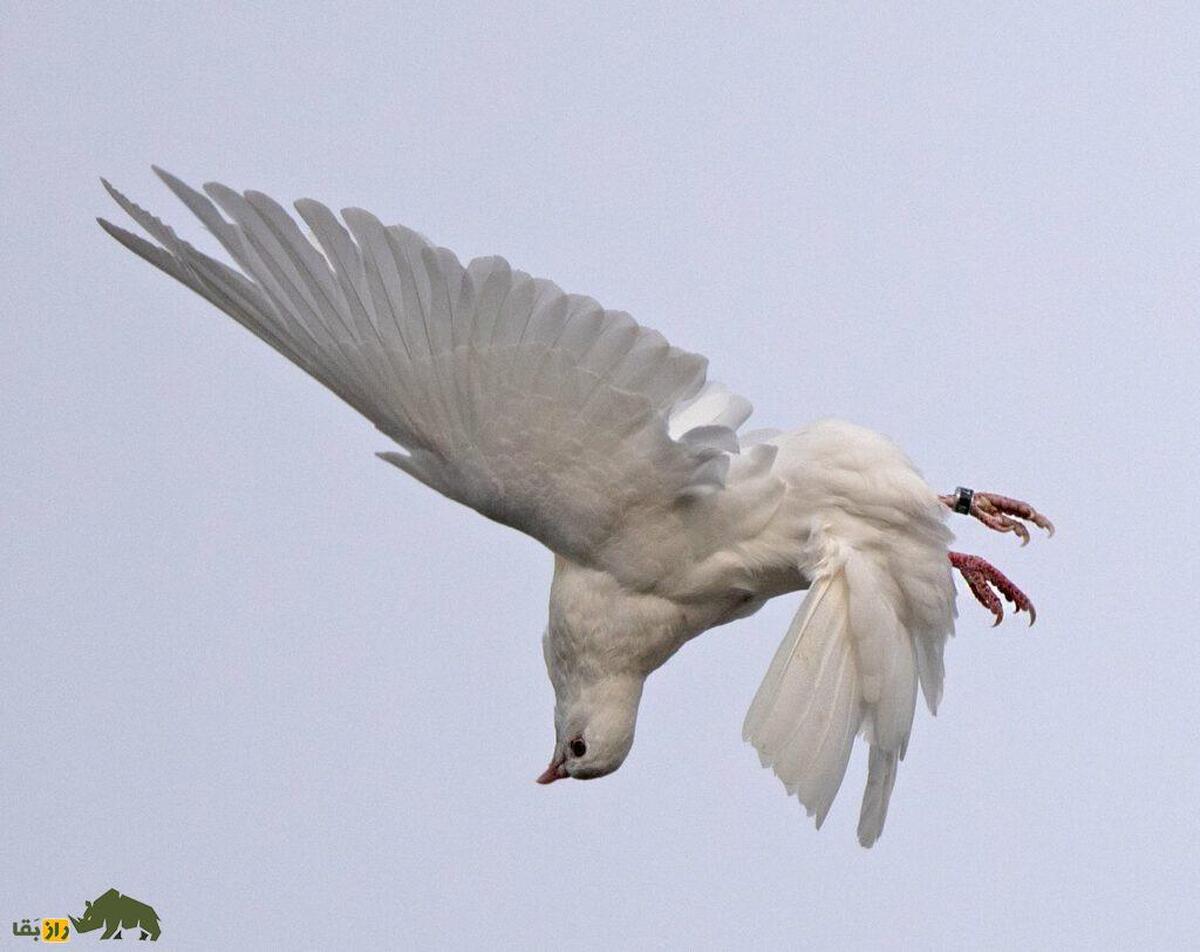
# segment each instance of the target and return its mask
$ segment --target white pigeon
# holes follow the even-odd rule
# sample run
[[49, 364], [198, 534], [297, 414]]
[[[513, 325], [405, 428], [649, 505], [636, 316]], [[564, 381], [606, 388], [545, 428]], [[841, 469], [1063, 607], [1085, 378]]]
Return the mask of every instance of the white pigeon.
[[556, 698], [554, 755], [539, 781], [594, 778], [616, 771], [630, 751], [644, 680], [689, 640], [709, 629], [755, 613], [768, 599], [796, 590], [808, 591], [748, 711], [743, 735], [820, 826], [839, 790], [856, 734], [869, 744], [869, 772], [857, 832], [864, 847], [878, 839], [913, 720], [918, 684], [932, 712], [942, 696], [943, 650], [955, 617], [952, 567], [960, 568], [973, 593], [1001, 620], [999, 593], [1032, 616], [1033, 607], [1021, 591], [981, 558], [948, 552], [947, 513], [953, 508], [1029, 540], [1023, 518], [1052, 532], [1052, 525], [1026, 503], [964, 489], [939, 497], [890, 440], [848, 422], [822, 421], [793, 432], [739, 432], [752, 404], [706, 377], [706, 362], [618, 312], [512, 268], [502, 257], [481, 257], [467, 265], [406, 227], [386, 227], [363, 209], [346, 209], [341, 220], [315, 200], [294, 203], [311, 236], [267, 195], [208, 184], [202, 194], [157, 168], [169, 188], [201, 219], [242, 271], [213, 260], [105, 183], [114, 199], [158, 244], [99, 220], [120, 243], [206, 298], [358, 410], [401, 448], [379, 456], [441, 493], [540, 541], [555, 554], [543, 651]]

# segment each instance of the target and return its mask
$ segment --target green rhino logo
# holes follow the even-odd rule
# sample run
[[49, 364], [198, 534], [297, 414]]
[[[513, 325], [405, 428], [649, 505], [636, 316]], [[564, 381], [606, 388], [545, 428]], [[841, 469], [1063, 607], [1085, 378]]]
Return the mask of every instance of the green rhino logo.
[[121, 929], [138, 927], [142, 929], [139, 939], [157, 941], [161, 932], [157, 914], [153, 908], [146, 904], [121, 894], [115, 889], [110, 889], [94, 900], [85, 903], [85, 910], [81, 918], [69, 917], [77, 932], [82, 933], [105, 927], [100, 939], [122, 939]]

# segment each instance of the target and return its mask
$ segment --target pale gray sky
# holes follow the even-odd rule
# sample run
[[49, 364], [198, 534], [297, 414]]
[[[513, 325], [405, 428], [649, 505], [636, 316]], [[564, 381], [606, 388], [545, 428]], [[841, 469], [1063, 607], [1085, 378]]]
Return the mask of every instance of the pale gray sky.
[[[1197, 444], [1200, 276], [1200, 17], [1194, 4], [726, 5], [282, 4], [5, 4], [0, 22], [3, 187], [0, 449], [0, 946], [11, 919], [71, 913], [112, 885], [156, 907], [166, 949], [803, 947], [892, 949], [1179, 948], [1194, 941], [1198, 834]], [[990, 557], [1035, 598], [1040, 622], [1000, 627], [964, 598], [940, 716], [920, 712], [882, 841], [869, 853], [854, 842], [863, 752], [820, 834], [740, 739], [740, 722], [798, 598], [700, 638], [649, 681], [633, 755], [605, 781], [535, 786], [552, 747], [552, 695], [539, 654], [551, 558], [533, 542], [442, 499], [371, 456], [388, 445], [367, 423], [228, 319], [106, 238], [92, 216], [118, 216], [97, 182], [101, 174], [194, 237], [201, 229], [148, 170], [153, 161], [188, 179], [370, 208], [468, 256], [492, 252], [633, 315], [711, 360], [712, 373], [756, 402], [752, 425], [796, 426], [821, 415], [840, 415], [893, 435], [940, 488], [962, 483], [1030, 498], [1056, 520], [1060, 534], [1024, 548], [959, 521], [959, 547]]]

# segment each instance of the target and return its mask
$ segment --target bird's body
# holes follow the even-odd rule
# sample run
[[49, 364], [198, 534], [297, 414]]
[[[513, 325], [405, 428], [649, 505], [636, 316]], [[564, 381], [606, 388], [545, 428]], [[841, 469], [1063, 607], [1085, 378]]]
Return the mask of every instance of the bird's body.
[[[868, 846], [879, 836], [898, 763], [908, 742], [919, 684], [931, 710], [942, 696], [942, 649], [952, 630], [954, 611], [946, 498], [937, 495], [890, 440], [851, 424], [825, 420], [794, 432], [739, 433], [751, 404], [705, 378], [706, 364], [621, 314], [514, 270], [500, 258], [478, 258], [467, 266], [406, 228], [386, 227], [360, 209], [342, 212], [346, 227], [326, 208], [306, 199], [295, 205], [314, 236], [307, 239], [283, 209], [264, 195], [206, 185], [207, 197], [160, 171], [167, 184], [199, 216], [241, 267], [242, 274], [201, 253], [114, 190], [115, 199], [159, 244], [101, 222], [123, 244], [205, 297], [358, 409], [404, 450], [379, 455], [441, 493], [540, 540], [555, 554], [555, 567], [543, 650], [555, 697], [555, 751], [541, 781], [602, 776], [620, 766], [631, 747], [644, 680], [692, 637], [758, 610], [770, 597], [810, 589], [745, 719], [744, 734], [820, 825], [839, 787], [856, 734], [864, 734], [872, 750], [858, 836]], [[1039, 520], [1033, 509], [1000, 496], [998, 507], [978, 516], [1013, 532], [1008, 512]], [[976, 595], [991, 580], [984, 562], [963, 570]], [[1024, 596], [1005, 580], [999, 590], [1022, 608]]]
[[[839, 421], [824, 421], [804, 430], [775, 436], [762, 445], [776, 452], [770, 468], [733, 467], [724, 492], [699, 499], [679, 511], [677, 532], [661, 538], [661, 574], [622, 577], [559, 557], [555, 561], [546, 652], [559, 668], [590, 667], [586, 660], [595, 651], [627, 659], [643, 677], [657, 668], [690, 639], [714, 627], [749, 616], [773, 597], [808, 588], [834, 546], [852, 545], [885, 563], [886, 572], [913, 578], [923, 589], [912, 596], [925, 604], [925, 627], [949, 632], [954, 594], [946, 555], [949, 533], [944, 527], [944, 507], [895, 446], [871, 431]], [[702, 546], [684, 554], [679, 542], [703, 538]], [[925, 573], [921, 578], [914, 567], [924, 563]]]
[[[751, 446], [742, 466], [732, 466], [723, 492], [704, 496], [677, 510], [675, 534], [662, 538], [661, 575], [626, 579], [557, 558], [545, 642], [547, 666], [560, 701], [555, 762], [576, 728], [562, 712], [575, 697], [606, 685], [613, 704], [630, 708], [619, 741], [630, 740], [643, 680], [689, 640], [714, 627], [750, 615], [771, 598], [831, 578], [871, 602], [872, 615], [858, 630], [848, 626], [806, 646], [825, 648], [825, 655], [796, 652], [793, 661], [802, 682], [792, 697], [764, 696], [746, 726], [747, 739], [771, 738], [759, 751], [794, 793], [814, 767], [822, 771], [801, 799], [821, 821], [838, 788], [856, 732], [885, 729], [896, 760], [907, 742], [919, 682], [933, 710], [942, 691], [942, 648], [953, 627], [954, 599], [943, 505], [896, 446], [876, 433], [841, 421], [823, 421], [796, 432], [771, 436], [761, 447], [758, 466]], [[841, 733], [824, 733], [826, 713], [842, 711]], [[808, 715], [817, 730], [810, 737], [800, 730]], [[692, 540], [696, 548], [681, 553], [680, 540]], [[872, 684], [858, 683], [859, 671], [869, 672]], [[797, 747], [787, 759], [788, 741]]]

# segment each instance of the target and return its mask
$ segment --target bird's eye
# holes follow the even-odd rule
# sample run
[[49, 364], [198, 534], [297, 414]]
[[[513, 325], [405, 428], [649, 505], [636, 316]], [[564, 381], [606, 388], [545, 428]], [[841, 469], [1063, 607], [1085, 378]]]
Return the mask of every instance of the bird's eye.
[[570, 742], [569, 746], [571, 753], [574, 757], [579, 758], [585, 755], [587, 750], [585, 742], [580, 738], [576, 738]]

